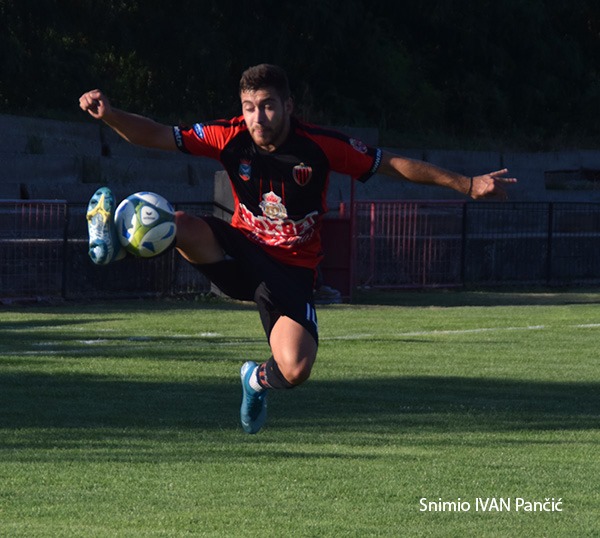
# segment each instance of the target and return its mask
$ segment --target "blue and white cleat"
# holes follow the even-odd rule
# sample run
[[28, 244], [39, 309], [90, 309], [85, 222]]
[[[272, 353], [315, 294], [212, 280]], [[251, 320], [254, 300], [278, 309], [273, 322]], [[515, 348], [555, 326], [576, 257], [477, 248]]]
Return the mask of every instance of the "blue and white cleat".
[[258, 433], [266, 421], [267, 411], [267, 403], [266, 398], [267, 394], [267, 390], [257, 391], [250, 386], [250, 377], [255, 374], [255, 371], [258, 365], [253, 361], [247, 361], [242, 366], [240, 373], [243, 394], [240, 413], [241, 424], [244, 431], [249, 434], [253, 434]]
[[114, 214], [116, 207], [115, 200], [113, 195], [109, 188], [105, 187], [101, 187], [93, 195], [88, 204], [86, 216], [88, 225], [89, 243], [89, 249], [88, 253], [92, 261], [98, 265], [105, 265], [109, 263], [123, 258], [126, 254], [125, 250], [121, 245], [118, 239], [114, 222]]

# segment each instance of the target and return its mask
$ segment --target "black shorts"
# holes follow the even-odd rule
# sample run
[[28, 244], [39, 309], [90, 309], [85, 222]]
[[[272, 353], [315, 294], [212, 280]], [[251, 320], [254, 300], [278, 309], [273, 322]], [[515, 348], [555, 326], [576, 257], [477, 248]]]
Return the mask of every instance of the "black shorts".
[[283, 315], [292, 319], [305, 327], [318, 344], [318, 328], [313, 296], [315, 273], [312, 269], [284, 264], [274, 259], [257, 245], [251, 241], [240, 231], [221, 219], [209, 216], [202, 218], [210, 227], [226, 255], [225, 260], [211, 264], [195, 264], [194, 266], [208, 278], [224, 293], [234, 299], [256, 302], [267, 338], [269, 338], [276, 321]]

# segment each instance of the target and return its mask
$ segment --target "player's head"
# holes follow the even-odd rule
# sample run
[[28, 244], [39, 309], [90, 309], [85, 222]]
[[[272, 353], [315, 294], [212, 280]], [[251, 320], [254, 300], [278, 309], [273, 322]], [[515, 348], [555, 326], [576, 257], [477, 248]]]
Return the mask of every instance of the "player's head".
[[289, 131], [290, 119], [293, 107], [287, 76], [284, 70], [280, 67], [268, 64], [262, 64], [248, 68], [243, 74], [240, 81], [240, 97], [244, 118], [250, 134], [256, 144], [262, 148], [273, 152], [285, 139]]
[[242, 74], [239, 87], [240, 95], [245, 92], [257, 91], [261, 89], [270, 88], [276, 90], [282, 102], [287, 101], [291, 96], [287, 74], [281, 67], [270, 64], [260, 64], [248, 68]]

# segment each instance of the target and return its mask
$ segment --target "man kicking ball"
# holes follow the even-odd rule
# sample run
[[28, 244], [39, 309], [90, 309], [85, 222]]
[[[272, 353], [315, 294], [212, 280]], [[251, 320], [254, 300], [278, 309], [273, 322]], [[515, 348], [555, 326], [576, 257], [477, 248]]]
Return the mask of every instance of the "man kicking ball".
[[[101, 90], [88, 91], [80, 97], [80, 107], [93, 117], [103, 121], [129, 142], [151, 148], [176, 151], [219, 160], [228, 174], [233, 192], [234, 212], [231, 223], [212, 217], [198, 217], [176, 211], [176, 247], [179, 253], [226, 294], [235, 299], [256, 302], [272, 355], [259, 363], [248, 361], [241, 368], [242, 389], [241, 422], [246, 433], [257, 433], [266, 421], [266, 396], [269, 389], [286, 391], [309, 379], [317, 355], [318, 329], [313, 294], [317, 266], [322, 258], [320, 234], [321, 219], [326, 211], [326, 194], [330, 172], [334, 171], [364, 182], [377, 173], [408, 181], [451, 188], [475, 199], [485, 198], [506, 199], [504, 185], [517, 180], [506, 177], [506, 169], [473, 177], [469, 177], [369, 146], [352, 137], [301, 121], [293, 115], [293, 105], [286, 73], [278, 66], [263, 64], [248, 68], [242, 75], [239, 88], [242, 115], [234, 118], [198, 123], [188, 127], [162, 125], [148, 118], [113, 108]], [[90, 256], [96, 264], [110, 263], [123, 256], [114, 239], [114, 199], [108, 189], [98, 191], [89, 203], [88, 218], [90, 237]]]

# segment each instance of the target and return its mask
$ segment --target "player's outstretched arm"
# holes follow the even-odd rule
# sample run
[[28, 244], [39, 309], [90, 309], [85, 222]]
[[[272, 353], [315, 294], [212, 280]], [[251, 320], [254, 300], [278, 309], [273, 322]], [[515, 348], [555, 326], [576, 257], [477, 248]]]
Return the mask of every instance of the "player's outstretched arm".
[[124, 139], [134, 144], [157, 149], [168, 150], [177, 150], [171, 126], [158, 123], [149, 118], [120, 110], [112, 107], [109, 100], [100, 90], [96, 89], [84, 93], [79, 100], [80, 107], [83, 111], [87, 111], [92, 117], [103, 121], [119, 134]]
[[380, 173], [417, 183], [442, 186], [453, 189], [475, 199], [493, 199], [504, 200], [508, 197], [504, 185], [517, 182], [516, 178], [506, 177], [508, 170], [504, 169], [473, 177], [466, 176], [436, 166], [426, 162], [407, 158], [384, 151], [382, 157], [382, 162], [379, 169]]

